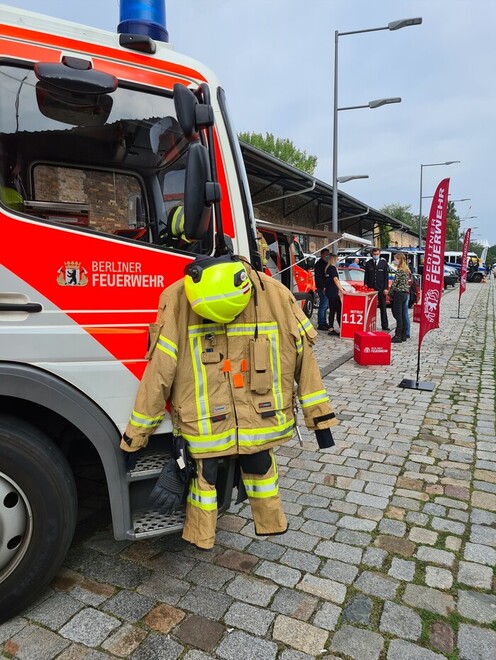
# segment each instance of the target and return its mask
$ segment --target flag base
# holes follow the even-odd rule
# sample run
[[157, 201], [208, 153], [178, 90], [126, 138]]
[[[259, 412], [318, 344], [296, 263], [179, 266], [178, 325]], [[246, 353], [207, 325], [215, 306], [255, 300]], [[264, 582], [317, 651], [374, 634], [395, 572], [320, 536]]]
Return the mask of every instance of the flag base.
[[404, 379], [399, 383], [398, 387], [410, 389], [422, 390], [423, 391], [433, 391], [436, 385], [432, 382], [412, 380], [413, 379]]

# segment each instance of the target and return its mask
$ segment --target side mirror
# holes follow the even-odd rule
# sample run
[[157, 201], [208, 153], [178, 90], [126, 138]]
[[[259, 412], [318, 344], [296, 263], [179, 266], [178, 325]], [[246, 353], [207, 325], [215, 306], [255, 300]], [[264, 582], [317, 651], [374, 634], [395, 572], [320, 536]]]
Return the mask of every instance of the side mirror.
[[175, 83], [173, 90], [173, 96], [177, 119], [186, 138], [193, 141], [198, 140], [198, 132], [201, 128], [205, 128], [214, 125], [214, 117], [212, 105], [203, 104], [199, 104], [198, 100], [193, 91], [180, 83]]
[[187, 239], [200, 240], [205, 238], [210, 228], [212, 213], [212, 204], [220, 200], [220, 185], [211, 181], [211, 172], [207, 148], [198, 142], [190, 144], [187, 158], [184, 197], [184, 214], [185, 220], [184, 233]]

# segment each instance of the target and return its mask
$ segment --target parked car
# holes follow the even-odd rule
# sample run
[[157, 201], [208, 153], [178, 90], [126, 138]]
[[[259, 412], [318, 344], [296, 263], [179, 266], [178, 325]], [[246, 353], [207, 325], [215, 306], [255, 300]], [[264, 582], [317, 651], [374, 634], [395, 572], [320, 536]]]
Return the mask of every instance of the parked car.
[[459, 281], [459, 273], [457, 268], [450, 266], [445, 264], [444, 269], [444, 288], [445, 290], [450, 286], [454, 288]]
[[364, 285], [364, 270], [360, 268], [338, 267], [338, 272], [340, 281], [349, 283], [354, 291], [362, 291], [367, 288]]

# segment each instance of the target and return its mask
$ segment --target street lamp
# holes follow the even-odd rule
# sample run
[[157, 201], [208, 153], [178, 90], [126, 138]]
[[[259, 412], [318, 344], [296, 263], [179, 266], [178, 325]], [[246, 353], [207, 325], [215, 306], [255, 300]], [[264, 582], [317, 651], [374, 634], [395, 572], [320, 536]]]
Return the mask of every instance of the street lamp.
[[423, 247], [422, 246], [422, 191], [423, 169], [424, 167], [441, 166], [445, 166], [449, 165], [462, 162], [458, 160], [452, 160], [439, 163], [435, 163], [421, 164], [420, 175], [420, 190], [419, 213], [419, 219], [418, 223], [419, 235], [419, 248]]
[[[474, 219], [479, 217], [477, 216], [465, 216], [464, 218], [460, 218], [460, 223], [465, 220], [470, 219]], [[457, 236], [457, 251], [459, 251], [460, 231], [461, 227], [459, 227], [459, 230]], [[477, 229], [480, 227], [473, 227], [470, 229]]]
[[[333, 179], [332, 186], [333, 190], [332, 211], [332, 232], [338, 233], [338, 190], [337, 188], [338, 180], [337, 168], [338, 126], [338, 45], [340, 36], [346, 36], [356, 34], [386, 30], [394, 31], [406, 27], [414, 25], [418, 25], [422, 23], [422, 18], [410, 18], [393, 21], [382, 27], [343, 32], [335, 31], [334, 68], [334, 91], [333, 114]], [[370, 102], [366, 107], [374, 109], [385, 103]], [[401, 100], [384, 100], [387, 103], [399, 102]], [[333, 251], [337, 254], [337, 246], [334, 246]]]
[[361, 179], [368, 179], [370, 175], [345, 175], [347, 176], [342, 176], [337, 178], [337, 182], [340, 183], [344, 183], [348, 182], [352, 180]]

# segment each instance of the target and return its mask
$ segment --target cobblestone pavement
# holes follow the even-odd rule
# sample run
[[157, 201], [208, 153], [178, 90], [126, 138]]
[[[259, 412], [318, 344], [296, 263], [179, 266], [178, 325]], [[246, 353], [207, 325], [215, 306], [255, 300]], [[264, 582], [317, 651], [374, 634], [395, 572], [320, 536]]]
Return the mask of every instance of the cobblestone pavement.
[[495, 349], [495, 286], [470, 284], [462, 299], [462, 319], [457, 319], [458, 289], [444, 293], [442, 304], [442, 327], [426, 336], [422, 350], [420, 378], [437, 384], [434, 393], [397, 387], [402, 378], [416, 378], [418, 325], [412, 324], [412, 341], [393, 346], [392, 366], [360, 367], [351, 358], [352, 342], [319, 334], [316, 352], [341, 425], [334, 430], [336, 448], [318, 452], [313, 436], [303, 429], [304, 447], [293, 441], [277, 451], [281, 485], [291, 529], [284, 536], [255, 538], [249, 506], [234, 507], [220, 519], [216, 547], [210, 552], [197, 551], [176, 536], [135, 544], [114, 541], [108, 524], [76, 539], [62, 570], [46, 593], [29, 611], [0, 626], [0, 643], [4, 656], [27, 660], [120, 658], [149, 659], [304, 660], [308, 658], [352, 658], [358, 660], [433, 660], [437, 658], [488, 660], [496, 657], [496, 598], [494, 594], [496, 554]]

